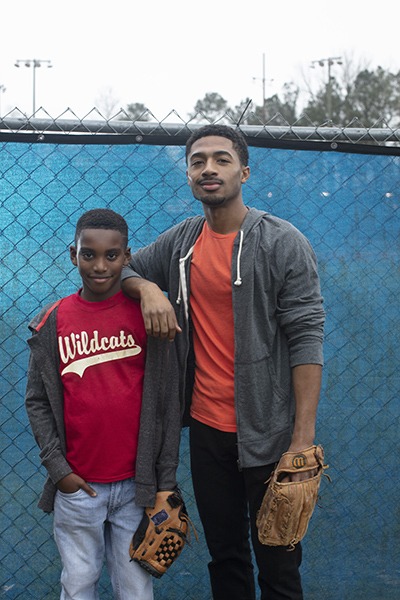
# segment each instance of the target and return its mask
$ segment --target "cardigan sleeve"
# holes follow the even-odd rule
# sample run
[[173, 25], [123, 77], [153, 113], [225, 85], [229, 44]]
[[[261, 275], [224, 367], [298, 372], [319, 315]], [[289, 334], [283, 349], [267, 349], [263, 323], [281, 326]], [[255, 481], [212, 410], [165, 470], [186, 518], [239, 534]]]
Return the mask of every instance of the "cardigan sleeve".
[[174, 342], [149, 337], [148, 342], [146, 368], [145, 374], [135, 479], [137, 487], [136, 502], [143, 506], [154, 506], [156, 491], [171, 490], [177, 487], [176, 473], [179, 460], [179, 451], [181, 428], [181, 409], [179, 395], [179, 386], [177, 362]]
[[29, 362], [26, 393], [25, 398], [25, 404], [32, 431], [37, 444], [39, 446], [41, 463], [46, 469], [50, 477], [54, 484], [67, 475], [72, 472], [70, 467], [65, 458], [61, 440], [59, 436], [56, 421], [42, 377], [41, 371], [31, 351]]
[[292, 367], [301, 364], [323, 364], [323, 343], [325, 315], [321, 293], [316, 256], [310, 243], [305, 236], [292, 226], [287, 231], [280, 241], [280, 246], [277, 250], [277, 260], [280, 264], [280, 271], [282, 275], [282, 284], [279, 292], [277, 304], [277, 320], [287, 336], [290, 355], [290, 363]]

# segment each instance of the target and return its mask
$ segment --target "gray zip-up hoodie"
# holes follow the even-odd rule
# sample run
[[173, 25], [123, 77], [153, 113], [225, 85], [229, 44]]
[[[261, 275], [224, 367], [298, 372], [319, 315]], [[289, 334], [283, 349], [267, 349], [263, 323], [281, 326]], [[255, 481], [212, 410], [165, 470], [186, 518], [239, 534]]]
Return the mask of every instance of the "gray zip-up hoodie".
[[[302, 364], [323, 364], [323, 328], [325, 320], [315, 254], [308, 240], [290, 223], [254, 208], [249, 210], [235, 239], [232, 260], [232, 291], [235, 347], [234, 366], [238, 450], [240, 468], [274, 463], [290, 445], [294, 421], [295, 406], [291, 382], [291, 367]], [[134, 254], [129, 267], [124, 269], [123, 278], [138, 275], [156, 283], [166, 292], [175, 308], [178, 321], [184, 331], [175, 337], [181, 370], [181, 394], [190, 405], [193, 380], [193, 365], [189, 303], [190, 293], [190, 263], [194, 244], [204, 225], [205, 217], [199, 216], [187, 219], [159, 236], [156, 241]]]
[[[161, 490], [173, 490], [176, 486], [176, 470], [178, 465], [181, 424], [181, 406], [178, 390], [178, 377], [175, 344], [149, 337], [146, 354], [146, 362], [135, 478], [136, 488], [136, 504], [143, 506], [154, 506], [156, 491]], [[63, 389], [59, 369], [59, 359], [56, 327], [57, 303], [47, 306], [30, 322], [29, 327], [33, 335], [28, 340], [30, 355], [25, 402], [28, 415], [34, 436], [39, 447], [41, 461], [48, 474], [38, 506], [45, 512], [51, 512], [54, 507], [54, 498], [56, 491], [56, 483], [72, 471], [66, 459], [66, 446], [63, 407]]]

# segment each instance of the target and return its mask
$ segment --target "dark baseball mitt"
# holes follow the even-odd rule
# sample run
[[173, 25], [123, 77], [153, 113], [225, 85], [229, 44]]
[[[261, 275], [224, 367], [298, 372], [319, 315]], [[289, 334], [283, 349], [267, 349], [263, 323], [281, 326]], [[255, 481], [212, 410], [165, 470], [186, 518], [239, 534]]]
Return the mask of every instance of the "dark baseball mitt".
[[157, 500], [154, 508], [146, 508], [142, 519], [137, 530], [133, 536], [129, 550], [131, 559], [141, 565], [149, 573], [158, 579], [162, 576], [179, 556], [183, 549], [187, 540], [188, 531], [190, 520], [188, 516], [184, 502], [180, 493], [176, 491], [171, 493], [165, 500]]
[[[287, 452], [283, 454], [271, 476], [260, 508], [257, 515], [258, 538], [262, 544], [274, 546], [288, 546], [291, 550], [305, 535], [318, 498], [318, 493], [324, 469], [328, 468], [324, 463], [324, 452], [322, 446], [314, 445], [300, 452]], [[287, 478], [294, 473], [306, 473], [309, 477], [300, 481], [288, 481]]]

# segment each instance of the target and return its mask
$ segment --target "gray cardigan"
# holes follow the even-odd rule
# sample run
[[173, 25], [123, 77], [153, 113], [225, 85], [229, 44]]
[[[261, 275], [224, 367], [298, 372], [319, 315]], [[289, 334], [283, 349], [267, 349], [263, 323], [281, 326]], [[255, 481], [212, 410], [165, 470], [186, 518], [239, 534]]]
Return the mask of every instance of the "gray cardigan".
[[[254, 208], [249, 210], [235, 239], [232, 260], [232, 283], [235, 347], [235, 400], [239, 461], [241, 467], [259, 466], [277, 461], [290, 444], [293, 427], [295, 407], [291, 379], [291, 367], [302, 364], [323, 364], [323, 328], [325, 320], [315, 254], [309, 242], [300, 231], [288, 222]], [[135, 253], [129, 266], [124, 269], [123, 278], [139, 275], [158, 284], [168, 295], [175, 308], [178, 321], [184, 331], [176, 337], [178, 357], [181, 371], [180, 392], [189, 406], [191, 399], [194, 365], [189, 308], [190, 282], [190, 263], [193, 246], [203, 227], [204, 216], [189, 218], [159, 236], [155, 242]]]
[[[178, 464], [182, 412], [178, 392], [178, 377], [175, 344], [149, 337], [148, 340], [136, 470], [136, 502], [142, 506], [154, 506], [156, 491], [174, 489], [176, 485], [176, 471]], [[48, 474], [38, 506], [47, 513], [53, 511], [57, 482], [72, 471], [65, 457], [66, 449], [63, 410], [63, 390], [60, 376], [56, 329], [57, 303], [46, 307], [30, 322], [29, 327], [33, 334], [28, 341], [30, 348], [30, 355], [25, 402], [28, 415], [33, 433], [40, 450], [41, 461]], [[36, 329], [43, 319], [44, 323], [38, 331]]]

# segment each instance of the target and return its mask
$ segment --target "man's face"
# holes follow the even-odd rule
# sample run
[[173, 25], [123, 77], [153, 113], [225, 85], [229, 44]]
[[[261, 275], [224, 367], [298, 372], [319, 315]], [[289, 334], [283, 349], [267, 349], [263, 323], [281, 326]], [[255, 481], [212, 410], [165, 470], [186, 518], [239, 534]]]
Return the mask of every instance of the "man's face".
[[108, 299], [121, 289], [121, 272], [124, 265], [128, 264], [130, 257], [130, 251], [126, 246], [124, 236], [118, 231], [103, 229], [82, 229], [76, 244], [70, 248], [70, 255], [72, 263], [78, 268], [83, 283], [82, 298], [88, 301], [96, 302]]
[[211, 208], [225, 205], [235, 200], [241, 200], [242, 184], [248, 179], [250, 172], [249, 167], [241, 165], [238, 155], [231, 140], [220, 136], [206, 136], [194, 142], [188, 157], [187, 177], [194, 197], [200, 201], [206, 206]]

